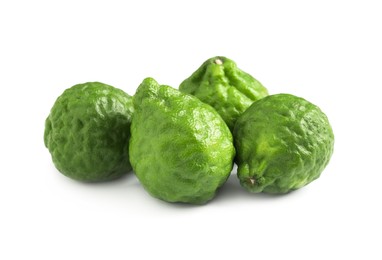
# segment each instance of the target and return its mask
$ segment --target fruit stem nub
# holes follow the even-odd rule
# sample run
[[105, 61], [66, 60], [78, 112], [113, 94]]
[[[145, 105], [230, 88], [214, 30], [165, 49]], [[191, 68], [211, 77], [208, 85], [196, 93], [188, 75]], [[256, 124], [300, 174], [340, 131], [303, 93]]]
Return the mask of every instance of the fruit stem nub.
[[251, 178], [253, 177], [247, 179], [250, 184], [250, 185], [254, 186], [256, 183], [256, 182], [255, 178]]
[[214, 60], [215, 64], [220, 65], [224, 64], [222, 63], [224, 62], [220, 59], [218, 58]]

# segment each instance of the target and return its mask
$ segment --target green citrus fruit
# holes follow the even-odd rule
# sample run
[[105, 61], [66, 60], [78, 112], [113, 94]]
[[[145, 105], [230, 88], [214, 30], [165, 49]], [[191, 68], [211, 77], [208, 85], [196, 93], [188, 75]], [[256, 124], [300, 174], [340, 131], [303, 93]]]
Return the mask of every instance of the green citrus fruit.
[[247, 73], [239, 69], [235, 62], [225, 57], [212, 57], [204, 62], [190, 77], [183, 81], [179, 87], [180, 91], [194, 95], [202, 101], [214, 107], [232, 131], [237, 118], [254, 102], [268, 95], [267, 89], [257, 80]]
[[333, 152], [334, 140], [333, 131], [325, 114], [316, 106], [302, 98], [287, 94], [278, 94], [266, 97], [252, 104], [237, 121], [233, 134], [237, 151], [238, 177], [242, 186], [251, 192], [285, 193], [303, 187], [318, 178], [328, 163]]
[[131, 131], [132, 136], [130, 142], [130, 158], [134, 171], [140, 182], [152, 196], [170, 202], [180, 202], [196, 204], [204, 203], [213, 198], [217, 190], [227, 179], [232, 169], [235, 152], [231, 133], [225, 123], [213, 108], [194, 97], [183, 93], [168, 86], [160, 85], [153, 79], [147, 78], [141, 83], [134, 97], [135, 112], [132, 120]]
[[46, 120], [44, 138], [45, 145], [49, 150], [56, 168], [63, 174], [73, 179], [92, 182], [114, 179], [131, 170], [128, 152], [128, 143], [130, 136], [130, 127], [133, 110], [132, 97], [121, 90], [99, 82], [89, 82], [84, 84], [78, 84], [64, 91], [62, 95], [57, 99]]

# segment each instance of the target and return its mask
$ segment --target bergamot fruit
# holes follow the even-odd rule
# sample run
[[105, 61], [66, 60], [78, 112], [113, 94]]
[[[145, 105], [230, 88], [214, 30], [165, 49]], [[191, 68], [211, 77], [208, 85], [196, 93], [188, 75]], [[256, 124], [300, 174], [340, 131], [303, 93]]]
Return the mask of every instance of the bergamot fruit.
[[242, 186], [250, 192], [285, 193], [303, 187], [318, 178], [328, 163], [333, 152], [334, 140], [333, 132], [326, 115], [315, 105], [302, 98], [287, 94], [278, 94], [266, 97], [252, 104], [237, 121], [233, 132], [237, 154], [236, 160], [238, 165], [238, 177]]
[[194, 95], [202, 101], [214, 107], [232, 131], [238, 117], [254, 102], [268, 95], [267, 89], [257, 80], [249, 74], [239, 69], [235, 62], [225, 57], [218, 56], [211, 58], [206, 61], [188, 78], [180, 84], [179, 89], [182, 92]]
[[62, 95], [57, 99], [46, 120], [44, 138], [45, 145], [49, 150], [56, 168], [63, 174], [72, 179], [89, 182], [104, 181], [116, 178], [131, 170], [128, 152], [128, 144], [130, 136], [130, 127], [133, 110], [132, 97], [121, 90], [99, 82], [90, 82], [83, 84], [78, 84], [64, 91]]
[[227, 126], [217, 112], [210, 106], [202, 102], [195, 97], [181, 92], [168, 86], [160, 85], [152, 78], [146, 78], [138, 88], [134, 98], [135, 113], [132, 118], [130, 148], [130, 158], [133, 169], [141, 184], [152, 196], [168, 202], [180, 202], [196, 204], [203, 204], [214, 197], [218, 188], [224, 184], [232, 169], [235, 152], [231, 133]]

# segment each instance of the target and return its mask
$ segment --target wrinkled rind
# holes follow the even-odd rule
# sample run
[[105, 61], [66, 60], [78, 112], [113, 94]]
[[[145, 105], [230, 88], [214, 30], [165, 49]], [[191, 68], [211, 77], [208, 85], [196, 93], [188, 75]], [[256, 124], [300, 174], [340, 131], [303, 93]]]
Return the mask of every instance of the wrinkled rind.
[[134, 105], [136, 109], [133, 118], [131, 128], [132, 137], [130, 141], [130, 156], [133, 169], [140, 182], [152, 196], [170, 202], [180, 202], [196, 204], [203, 204], [214, 197], [218, 188], [226, 181], [232, 169], [235, 152], [233, 145], [232, 135], [225, 123], [213, 108], [194, 97], [180, 92], [168, 86], [160, 85], [150, 78], [146, 78], [140, 85], [134, 97]]
[[[182, 92], [194, 95], [202, 101], [214, 107], [232, 131], [237, 118], [254, 102], [268, 95], [267, 89], [257, 80], [247, 73], [239, 69], [233, 61], [225, 57], [212, 57], [206, 61], [188, 78], [180, 84], [179, 89]], [[215, 60], [220, 60], [223, 64], [217, 64]]]
[[89, 182], [104, 181], [117, 178], [131, 170], [128, 151], [128, 143], [130, 136], [130, 127], [133, 110], [132, 97], [121, 90], [99, 82], [89, 82], [84, 84], [78, 84], [66, 90], [56, 101], [45, 123], [44, 142], [52, 155], [52, 159], [57, 169], [66, 176], [76, 180]]
[[326, 115], [316, 106], [304, 99], [287, 94], [279, 94], [266, 97], [256, 102], [238, 119], [234, 131], [235, 146], [237, 151], [238, 176], [242, 186], [251, 192], [284, 193], [303, 187], [318, 178], [328, 163], [333, 152], [334, 142], [334, 137], [332, 129]]

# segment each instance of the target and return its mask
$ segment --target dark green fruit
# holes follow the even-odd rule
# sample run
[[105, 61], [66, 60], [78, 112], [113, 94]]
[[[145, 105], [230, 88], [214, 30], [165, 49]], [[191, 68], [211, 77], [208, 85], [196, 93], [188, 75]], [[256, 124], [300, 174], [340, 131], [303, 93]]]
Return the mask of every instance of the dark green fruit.
[[238, 177], [242, 186], [251, 192], [285, 193], [303, 187], [318, 178], [328, 163], [333, 152], [334, 138], [332, 129], [326, 116], [318, 107], [302, 98], [287, 94], [278, 94], [266, 97], [256, 102], [249, 107], [238, 120], [234, 129], [234, 138], [237, 151]]
[[53, 162], [58, 170], [66, 176], [76, 180], [91, 182], [104, 181], [116, 178], [132, 170], [129, 162], [128, 145], [130, 134], [131, 117], [133, 112], [132, 97], [121, 90], [99, 82], [89, 82], [84, 84], [78, 84], [66, 90], [56, 101], [45, 123], [44, 141], [51, 154]]
[[267, 89], [257, 80], [247, 73], [239, 69], [235, 62], [225, 57], [220, 56], [211, 58], [206, 61], [188, 78], [181, 83], [179, 90], [186, 93], [194, 95], [202, 101], [214, 107], [232, 131], [238, 117], [255, 101], [260, 99], [268, 95]]
[[133, 118], [131, 128], [132, 137], [130, 143], [130, 158], [134, 171], [140, 182], [152, 196], [170, 202], [180, 202], [196, 204], [205, 203], [216, 195], [217, 189], [225, 183], [232, 169], [235, 152], [231, 133], [225, 123], [213, 108], [194, 97], [183, 93], [168, 86], [160, 85], [153, 79], [147, 78], [140, 85], [134, 97], [135, 112]]

